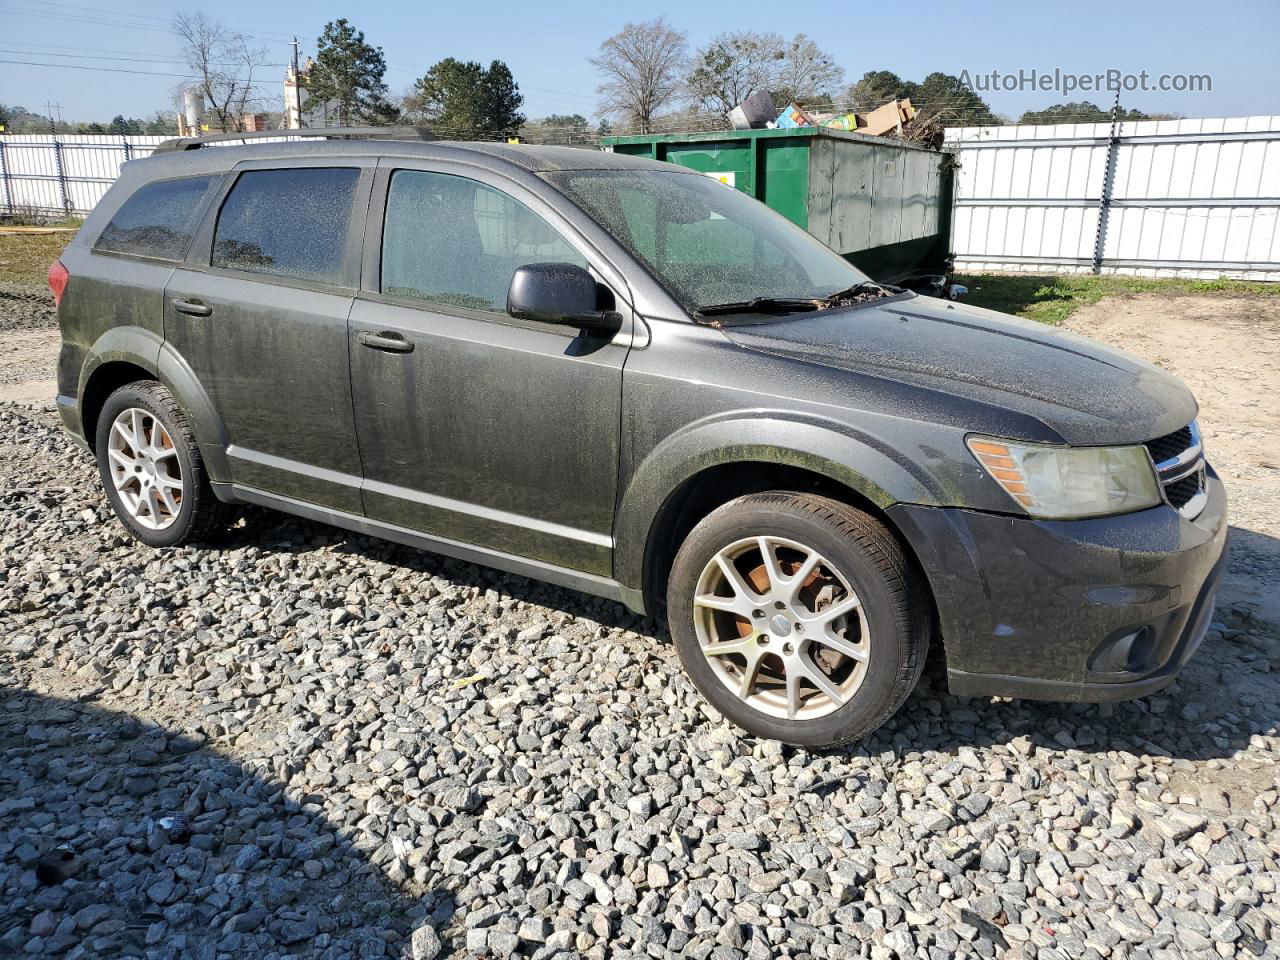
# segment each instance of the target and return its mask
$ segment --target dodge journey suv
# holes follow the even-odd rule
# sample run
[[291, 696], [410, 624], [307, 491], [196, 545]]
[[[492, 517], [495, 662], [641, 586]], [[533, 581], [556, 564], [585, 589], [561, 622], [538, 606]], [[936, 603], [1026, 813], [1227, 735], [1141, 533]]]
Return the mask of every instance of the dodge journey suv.
[[704, 175], [662, 163], [583, 149], [346, 138], [233, 146], [180, 140], [129, 164], [50, 273], [62, 330], [58, 404], [67, 430], [96, 456], [106, 496], [128, 532], [159, 548], [212, 538], [239, 504], [256, 504], [606, 597], [665, 620], [690, 679], [722, 714], [754, 734], [815, 747], [862, 737], [888, 719], [910, 693], [934, 644], [953, 693], [1083, 701], [1136, 697], [1167, 686], [1198, 646], [1210, 619], [1228, 531], [1224, 487], [1202, 452], [1195, 399], [1179, 381], [1149, 363], [1038, 324], [878, 284], [770, 208]]

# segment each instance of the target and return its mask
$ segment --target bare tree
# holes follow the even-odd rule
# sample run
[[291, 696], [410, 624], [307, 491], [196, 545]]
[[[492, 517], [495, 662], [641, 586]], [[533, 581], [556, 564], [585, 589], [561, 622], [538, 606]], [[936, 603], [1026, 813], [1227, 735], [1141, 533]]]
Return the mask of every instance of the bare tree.
[[843, 81], [845, 72], [834, 60], [832, 56], [820, 49], [814, 41], [802, 33], [798, 33], [784, 46], [784, 55], [780, 62], [774, 92], [780, 99], [805, 103], [832, 98]]
[[798, 34], [789, 41], [773, 32], [736, 31], [721, 33], [697, 52], [688, 81], [689, 90], [694, 99], [706, 109], [725, 115], [754, 92], [768, 92], [778, 101], [803, 103], [830, 98], [843, 79], [844, 70], [812, 40], [803, 34]]
[[248, 37], [199, 12], [178, 14], [174, 21], [174, 31], [182, 43], [187, 64], [195, 78], [194, 85], [199, 89], [210, 109], [212, 123], [228, 133], [243, 130], [245, 116], [258, 101], [255, 72], [259, 72], [268, 59], [265, 48], [252, 46]]
[[622, 30], [602, 43], [599, 56], [589, 59], [601, 77], [599, 91], [601, 111], [635, 124], [642, 133], [648, 133], [653, 119], [661, 109], [678, 101], [681, 97], [687, 58], [687, 39], [684, 33], [672, 28], [663, 17], [637, 24], [627, 23]]
[[697, 52], [687, 83], [691, 94], [703, 108], [725, 115], [736, 105], [754, 93], [761, 91], [773, 92], [777, 89], [785, 55], [786, 43], [777, 33], [760, 33], [752, 31], [719, 33], [708, 45]]

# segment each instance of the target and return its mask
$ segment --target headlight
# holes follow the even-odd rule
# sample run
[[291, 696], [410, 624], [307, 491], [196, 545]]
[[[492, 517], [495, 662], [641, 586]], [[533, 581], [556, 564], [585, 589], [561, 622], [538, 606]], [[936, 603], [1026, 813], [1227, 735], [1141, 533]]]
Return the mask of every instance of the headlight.
[[1031, 516], [1048, 519], [1082, 518], [1130, 512], [1155, 506], [1161, 502], [1159, 486], [1145, 446], [1103, 447], [1070, 447], [1022, 444], [991, 438], [971, 436], [966, 441], [970, 450], [989, 475]]

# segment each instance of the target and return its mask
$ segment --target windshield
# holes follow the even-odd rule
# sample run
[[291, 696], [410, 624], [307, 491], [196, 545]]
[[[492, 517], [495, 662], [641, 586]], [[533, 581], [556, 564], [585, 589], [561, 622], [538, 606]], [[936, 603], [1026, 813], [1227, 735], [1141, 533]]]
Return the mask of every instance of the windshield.
[[546, 176], [644, 264], [688, 310], [767, 298], [771, 300], [823, 298], [866, 282], [867, 276], [799, 227], [758, 201], [707, 176], [683, 172], [592, 170], [555, 172]]

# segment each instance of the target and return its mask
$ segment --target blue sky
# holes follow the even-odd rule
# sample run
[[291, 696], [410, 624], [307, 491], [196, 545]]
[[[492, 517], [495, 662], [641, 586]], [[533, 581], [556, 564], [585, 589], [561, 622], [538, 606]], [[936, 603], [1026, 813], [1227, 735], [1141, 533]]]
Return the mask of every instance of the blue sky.
[[[553, 112], [595, 115], [595, 76], [586, 58], [627, 20], [663, 15], [697, 47], [725, 28], [807, 33], [836, 58], [852, 81], [871, 69], [889, 69], [908, 79], [920, 79], [930, 71], [983, 73], [1033, 68], [1088, 73], [1113, 68], [1131, 72], [1211, 74], [1213, 91], [1197, 93], [1135, 93], [1124, 98], [1125, 106], [1197, 117], [1279, 113], [1280, 18], [1274, 0], [1253, 0], [1209, 6], [1201, 2], [1076, 2], [1071, 4], [918, 2], [914, 4], [742, 0], [732, 5], [601, 4], [597, 1], [553, 4], [495, 2], [456, 4], [410, 2], [289, 4], [223, 0], [204, 9], [230, 26], [253, 35], [270, 50], [272, 62], [285, 63], [294, 32], [310, 51], [327, 20], [346, 15], [388, 57], [387, 83], [400, 94], [435, 61], [445, 57], [507, 61], [526, 98], [525, 113], [532, 118]], [[178, 77], [71, 68], [102, 67], [155, 74], [180, 73], [179, 48], [164, 23], [174, 6], [133, 2], [0, 0], [0, 61], [31, 61], [52, 66], [0, 62], [0, 101], [43, 112], [45, 101], [60, 102], [65, 120], [106, 120], [118, 113], [142, 117], [167, 106]], [[1052, 92], [1026, 91], [984, 95], [996, 112], [1012, 116], [1065, 99]], [[1108, 94], [1075, 94], [1069, 98], [1106, 103]]]

